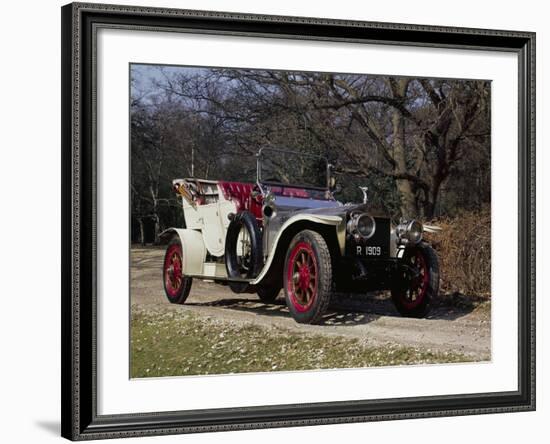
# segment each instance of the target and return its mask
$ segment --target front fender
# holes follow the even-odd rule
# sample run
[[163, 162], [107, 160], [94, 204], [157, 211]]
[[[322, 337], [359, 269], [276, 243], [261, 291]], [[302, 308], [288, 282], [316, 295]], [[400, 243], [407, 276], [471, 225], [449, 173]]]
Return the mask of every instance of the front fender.
[[199, 230], [176, 228], [170, 228], [159, 234], [161, 240], [167, 243], [172, 236], [178, 236], [182, 246], [182, 251], [183, 273], [189, 275], [199, 275], [203, 274], [203, 267], [206, 257], [206, 249], [202, 234]]
[[319, 224], [329, 226], [333, 226], [337, 237], [339, 246], [343, 253], [345, 246], [345, 225], [341, 216], [312, 214], [303, 213], [291, 217], [283, 224], [274, 241], [264, 266], [261, 272], [251, 283], [253, 285], [260, 283], [267, 274], [272, 264], [280, 241], [284, 234], [290, 230], [291, 230], [292, 226], [300, 222], [309, 222], [313, 224]]

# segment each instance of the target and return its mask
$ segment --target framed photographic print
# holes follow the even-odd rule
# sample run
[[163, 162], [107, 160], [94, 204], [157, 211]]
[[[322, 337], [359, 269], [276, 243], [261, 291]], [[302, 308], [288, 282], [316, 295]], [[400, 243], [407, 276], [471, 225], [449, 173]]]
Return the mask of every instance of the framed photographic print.
[[535, 409], [535, 34], [526, 32], [489, 30], [75, 3], [62, 7], [62, 436], [75, 440], [522, 411]]

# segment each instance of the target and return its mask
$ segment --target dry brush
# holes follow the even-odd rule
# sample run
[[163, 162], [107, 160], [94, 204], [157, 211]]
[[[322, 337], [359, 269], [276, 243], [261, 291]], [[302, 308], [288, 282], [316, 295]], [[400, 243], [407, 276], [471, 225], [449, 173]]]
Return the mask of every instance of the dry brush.
[[440, 264], [440, 273], [441, 277], [440, 288], [441, 294], [461, 294], [471, 297], [489, 298], [491, 290], [491, 216], [489, 208], [478, 212], [464, 212], [455, 218], [442, 217], [429, 222], [442, 228], [442, 232], [426, 234], [426, 238], [434, 247], [438, 253]]

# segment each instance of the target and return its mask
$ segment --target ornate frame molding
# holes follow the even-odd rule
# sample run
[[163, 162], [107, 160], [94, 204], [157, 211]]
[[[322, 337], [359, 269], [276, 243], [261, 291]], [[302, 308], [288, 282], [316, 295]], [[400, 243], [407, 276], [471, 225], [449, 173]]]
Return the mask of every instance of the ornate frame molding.
[[[62, 7], [62, 321], [62, 436], [72, 440], [94, 439], [278, 427], [524, 411], [535, 409], [535, 34], [526, 32], [308, 18], [94, 4], [74, 3]], [[519, 261], [519, 372], [518, 391], [511, 392], [362, 401], [348, 401], [308, 404], [97, 416], [96, 365], [96, 248], [95, 80], [95, 43], [97, 27], [183, 32], [202, 32], [219, 34], [403, 45], [516, 52], [519, 63], [519, 229], [518, 236], [520, 248]]]

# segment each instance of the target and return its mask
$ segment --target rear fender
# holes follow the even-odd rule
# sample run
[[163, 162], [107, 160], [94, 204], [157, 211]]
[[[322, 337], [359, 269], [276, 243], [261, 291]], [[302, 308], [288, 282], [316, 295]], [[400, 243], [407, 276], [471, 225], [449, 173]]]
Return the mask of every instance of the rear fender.
[[202, 234], [200, 231], [191, 229], [170, 228], [160, 233], [160, 240], [167, 244], [173, 236], [178, 236], [182, 246], [183, 273], [189, 275], [201, 275], [203, 272], [203, 265], [206, 259], [206, 248], [204, 243]]

